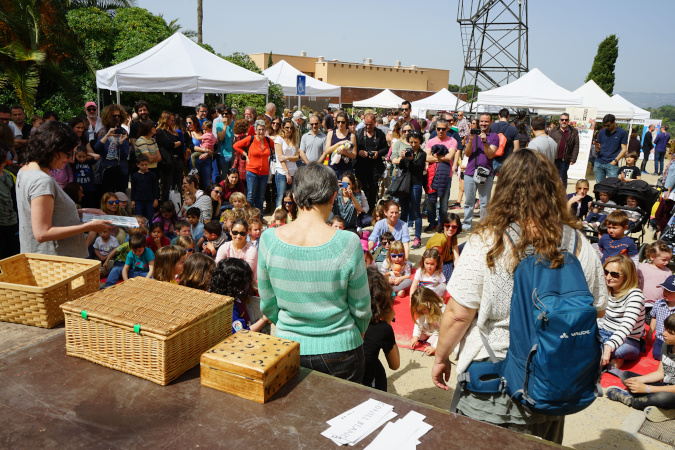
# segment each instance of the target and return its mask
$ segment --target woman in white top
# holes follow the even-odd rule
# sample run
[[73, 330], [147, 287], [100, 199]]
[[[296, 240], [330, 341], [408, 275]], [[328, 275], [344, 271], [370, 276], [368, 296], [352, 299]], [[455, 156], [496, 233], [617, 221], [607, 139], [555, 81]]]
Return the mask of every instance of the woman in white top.
[[[509, 348], [511, 300], [514, 287], [514, 270], [527, 249], [533, 247], [535, 254], [555, 264], [561, 264], [563, 255], [558, 248], [562, 239], [563, 228], [577, 228], [576, 222], [566, 205], [566, 195], [553, 164], [541, 153], [525, 149], [513, 153], [504, 163], [487, 216], [480, 222], [464, 247], [448, 285], [447, 290], [451, 296], [441, 322], [439, 339], [432, 374], [433, 383], [448, 391], [447, 381], [451, 370], [449, 355], [461, 341], [456, 373], [464, 373], [472, 362], [486, 360], [489, 356], [479, 336], [484, 335], [498, 359], [504, 359]], [[564, 416], [550, 416], [532, 412], [528, 416], [519, 402], [511, 402], [507, 393], [481, 394], [463, 390], [457, 408], [459, 413], [480, 420], [561, 443], [564, 425]], [[607, 307], [607, 292], [600, 261], [588, 240], [578, 235], [577, 256], [594, 300], [594, 307], [601, 312]], [[519, 243], [513, 246], [505, 232], [516, 225], [521, 229]]]
[[291, 119], [284, 119], [282, 123], [282, 129], [280, 135], [275, 138], [275, 152], [276, 156], [275, 171], [275, 180], [277, 191], [277, 196], [276, 207], [281, 206], [284, 194], [290, 187], [292, 182], [292, 178], [295, 174], [299, 157], [296, 145], [297, 129]]

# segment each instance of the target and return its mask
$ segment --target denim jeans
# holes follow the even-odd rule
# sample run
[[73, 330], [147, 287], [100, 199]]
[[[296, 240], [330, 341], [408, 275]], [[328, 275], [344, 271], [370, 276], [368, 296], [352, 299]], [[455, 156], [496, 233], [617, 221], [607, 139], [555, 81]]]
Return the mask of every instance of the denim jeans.
[[203, 191], [207, 191], [209, 186], [212, 182], [211, 178], [212, 174], [212, 159], [213, 158], [209, 157], [205, 159], [197, 159], [197, 165], [196, 169], [198, 170], [200, 181], [200, 187]]
[[412, 185], [410, 195], [404, 203], [403, 209], [406, 213], [401, 217], [406, 217], [405, 220], [414, 222], [415, 232], [415, 237], [421, 240], [422, 227], [421, 204], [421, 200], [423, 189], [423, 185]]
[[435, 228], [438, 224], [436, 214], [438, 200], [440, 197], [440, 204], [438, 210], [439, 219], [441, 219], [447, 214], [448, 208], [449, 198], [452, 182], [452, 178], [450, 178], [445, 189], [439, 189], [436, 191], [427, 195], [427, 209], [426, 207], [428, 223]]
[[[640, 354], [640, 342], [634, 339], [627, 337], [622, 345], [612, 352], [611, 357], [613, 359], [622, 359], [630, 361], [638, 358]], [[600, 329], [599, 332], [603, 344], [607, 342], [611, 337], [613, 333], [604, 329]]]
[[475, 183], [473, 175], [465, 175], [464, 180], [465, 194], [464, 217], [462, 224], [462, 230], [467, 232], [471, 230], [472, 226], [472, 221], [474, 213], [474, 208], [476, 200], [476, 192], [478, 192], [480, 203], [480, 218], [483, 218], [487, 212], [487, 206], [490, 199], [494, 176], [489, 176], [485, 184], [479, 186]]
[[567, 187], [567, 181], [568, 179], [567, 174], [570, 164], [570, 162], [566, 162], [562, 159], [556, 159], [554, 163], [559, 172], [560, 179], [561, 179], [566, 189]]
[[659, 175], [662, 175], [665, 168], [664, 161], [665, 156], [666, 152], [656, 152], [655, 150], [654, 155], [654, 161], [655, 173]]
[[263, 211], [265, 190], [267, 183], [268, 175], [257, 175], [249, 171], [246, 171], [247, 195], [247, 200], [250, 205], [257, 208], [262, 212]]
[[276, 207], [281, 206], [283, 200], [284, 192], [289, 189], [291, 185], [287, 183], [286, 176], [287, 175], [283, 174], [275, 173], [275, 181], [277, 193], [276, 203]]
[[134, 211], [136, 215], [140, 215], [144, 217], [150, 221], [152, 221], [154, 214], [153, 201], [135, 201], [135, 211]]
[[365, 359], [362, 345], [352, 350], [343, 352], [330, 353], [315, 355], [301, 355], [299, 364], [303, 367], [343, 379], [357, 383], [361, 383], [365, 370]]
[[105, 288], [115, 285], [122, 277], [122, 272], [124, 265], [124, 263], [120, 261], [115, 261], [113, 267], [110, 271], [106, 279]]
[[618, 177], [618, 165], [613, 165], [610, 163], [601, 163], [596, 160], [593, 169], [596, 181], [597, 184], [606, 178], [611, 177]]
[[652, 355], [655, 360], [660, 361], [661, 361], [661, 352], [663, 341], [659, 339], [655, 339], [653, 344]]

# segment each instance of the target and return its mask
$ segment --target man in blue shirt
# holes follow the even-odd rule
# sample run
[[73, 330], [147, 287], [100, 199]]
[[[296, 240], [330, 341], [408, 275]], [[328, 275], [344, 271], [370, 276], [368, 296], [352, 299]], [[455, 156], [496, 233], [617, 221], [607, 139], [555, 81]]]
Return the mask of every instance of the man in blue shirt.
[[600, 130], [597, 137], [597, 141], [600, 145], [594, 166], [594, 173], [597, 184], [608, 177], [618, 177], [618, 161], [623, 158], [627, 150], [628, 132], [622, 128], [618, 127], [615, 121], [615, 116], [611, 114], [607, 114], [603, 119], [604, 128]]
[[667, 145], [670, 140], [671, 136], [667, 133], [668, 127], [667, 125], [662, 125], [660, 133], [656, 137], [653, 142], [654, 146], [655, 162], [655, 171], [658, 175], [662, 175], [664, 170], [664, 160], [667, 149]]

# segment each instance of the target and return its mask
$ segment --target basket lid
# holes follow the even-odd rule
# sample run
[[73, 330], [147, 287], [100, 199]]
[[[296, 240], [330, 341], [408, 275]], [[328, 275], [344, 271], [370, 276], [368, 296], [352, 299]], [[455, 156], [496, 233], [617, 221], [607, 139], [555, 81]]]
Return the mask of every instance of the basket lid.
[[169, 336], [233, 302], [233, 298], [166, 282], [162, 282], [141, 277], [136, 277], [117, 285], [63, 304], [61, 307], [64, 311], [128, 327], [132, 330], [150, 332], [158, 335]]

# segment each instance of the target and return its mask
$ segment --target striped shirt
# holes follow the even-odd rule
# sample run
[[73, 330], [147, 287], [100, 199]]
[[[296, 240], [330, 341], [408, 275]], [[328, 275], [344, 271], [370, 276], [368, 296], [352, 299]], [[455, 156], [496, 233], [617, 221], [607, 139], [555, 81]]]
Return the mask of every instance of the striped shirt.
[[262, 313], [276, 325], [275, 336], [299, 342], [301, 355], [314, 355], [348, 351], [361, 346], [363, 342], [361, 334], [365, 332], [371, 318], [370, 295], [362, 247], [358, 236], [352, 232], [338, 230], [330, 241], [318, 246], [304, 247], [288, 244], [278, 239], [273, 228], [264, 232], [260, 239], [258, 257], [258, 284]]
[[610, 295], [605, 317], [601, 321], [601, 328], [612, 333], [611, 337], [605, 344], [610, 346], [612, 351], [616, 350], [619, 347], [625, 342], [626, 338], [631, 338], [639, 341], [644, 333], [645, 316], [644, 297], [640, 289], [635, 288], [629, 291], [624, 297], [616, 298]]

